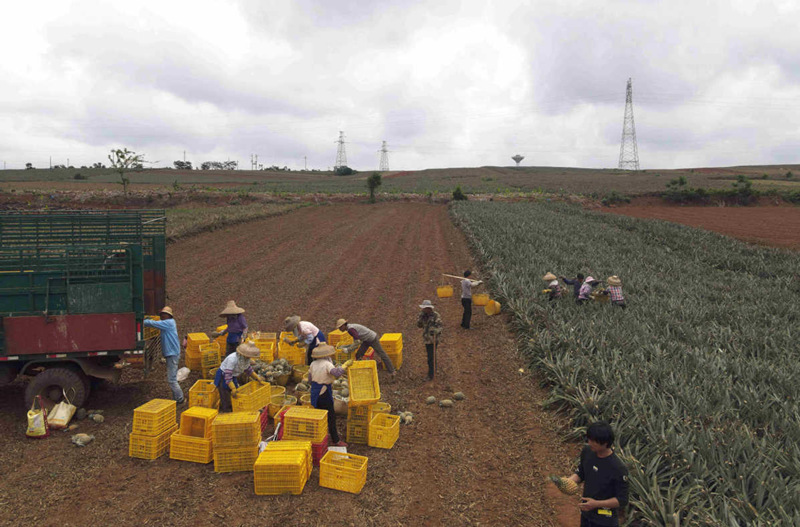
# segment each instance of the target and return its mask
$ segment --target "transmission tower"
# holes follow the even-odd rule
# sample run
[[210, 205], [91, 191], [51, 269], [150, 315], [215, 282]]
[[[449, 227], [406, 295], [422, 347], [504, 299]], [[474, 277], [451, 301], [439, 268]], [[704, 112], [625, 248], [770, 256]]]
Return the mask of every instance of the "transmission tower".
[[625, 170], [639, 170], [639, 160], [633, 112], [632, 93], [632, 82], [630, 77], [627, 82], [626, 101], [624, 119], [619, 159], [619, 168]]
[[334, 167], [334, 170], [340, 167], [348, 166], [347, 165], [345, 146], [345, 136], [343, 131], [339, 131], [339, 139], [335, 142], [339, 144], [338, 145], [336, 160]]
[[389, 164], [387, 144], [385, 140], [384, 142], [383, 140], [381, 149], [379, 151], [381, 154], [380, 160], [379, 171], [389, 171]]

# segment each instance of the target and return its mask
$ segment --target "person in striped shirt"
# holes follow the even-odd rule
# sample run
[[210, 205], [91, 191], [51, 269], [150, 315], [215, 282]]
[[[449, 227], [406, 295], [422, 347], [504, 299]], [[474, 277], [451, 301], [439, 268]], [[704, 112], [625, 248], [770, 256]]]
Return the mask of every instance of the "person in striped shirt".
[[625, 299], [623, 294], [621, 281], [619, 277], [615, 275], [612, 275], [605, 281], [609, 285], [603, 293], [610, 296], [611, 304], [625, 309], [626, 307]]

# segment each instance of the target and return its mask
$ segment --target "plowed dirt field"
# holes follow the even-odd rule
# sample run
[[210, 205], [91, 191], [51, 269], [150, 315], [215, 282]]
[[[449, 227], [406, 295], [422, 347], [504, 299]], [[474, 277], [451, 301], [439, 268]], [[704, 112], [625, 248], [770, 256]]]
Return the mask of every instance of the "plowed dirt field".
[[710, 230], [756, 244], [796, 250], [800, 250], [800, 207], [791, 205], [777, 206], [722, 207], [706, 206], [680, 206], [647, 204], [626, 206], [603, 210], [607, 212], [648, 219], [659, 219]]
[[[95, 435], [95, 442], [84, 448], [72, 447], [68, 433], [56, 432], [43, 441], [26, 440], [24, 436], [25, 412], [20, 381], [0, 389], [0, 509], [4, 511], [0, 524], [43, 525], [578, 525], [577, 499], [564, 497], [543, 481], [548, 473], [567, 473], [579, 446], [558, 441], [559, 419], [538, 409], [544, 395], [518, 355], [503, 316], [488, 317], [476, 306], [471, 331], [460, 329], [461, 305], [457, 294], [450, 299], [435, 299], [442, 272], [457, 274], [474, 265], [462, 234], [450, 223], [445, 206], [414, 203], [396, 203], [373, 206], [352, 204], [309, 207], [283, 215], [200, 235], [168, 246], [168, 295], [181, 333], [212, 330], [220, 321], [217, 314], [231, 298], [244, 308], [251, 330], [276, 331], [285, 316], [296, 313], [329, 332], [337, 318], [344, 317], [382, 332], [404, 333], [404, 365], [393, 382], [381, 372], [381, 391], [394, 410], [414, 411], [414, 424], [402, 427], [398, 443], [390, 451], [354, 445], [348, 450], [369, 457], [367, 485], [359, 496], [319, 487], [316, 469], [301, 496], [255, 497], [252, 473], [215, 474], [212, 467], [162, 458], [151, 462], [127, 457], [133, 408], [154, 397], [170, 397], [162, 364], [145, 380], [138, 371], [127, 371], [122, 385], [103, 385], [92, 393], [89, 407], [105, 409], [105, 423], [80, 422], [78, 431]], [[427, 383], [425, 352], [416, 321], [420, 301], [433, 299], [447, 326], [439, 351], [437, 380]], [[427, 396], [446, 398], [461, 390], [468, 398], [449, 410], [424, 404]], [[182, 386], [187, 391], [197, 377], [195, 373]], [[339, 418], [339, 431], [345, 431], [345, 419]]]

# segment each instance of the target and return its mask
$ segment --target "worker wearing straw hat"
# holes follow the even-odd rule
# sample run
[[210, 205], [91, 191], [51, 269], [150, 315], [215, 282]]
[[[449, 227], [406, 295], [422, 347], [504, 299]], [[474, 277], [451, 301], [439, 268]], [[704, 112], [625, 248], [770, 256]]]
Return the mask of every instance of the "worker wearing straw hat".
[[356, 354], [356, 360], [360, 360], [364, 355], [368, 348], [372, 347], [374, 351], [381, 359], [389, 374], [393, 377], [396, 375], [396, 369], [385, 351], [382, 347], [378, 334], [374, 331], [362, 325], [349, 323], [346, 319], [340, 318], [336, 323], [338, 329], [349, 334], [354, 339], [354, 343], [344, 349], [349, 353], [357, 349]]
[[622, 290], [622, 284], [621, 280], [618, 276], [614, 275], [605, 280], [608, 286], [602, 294], [609, 295], [612, 306], [618, 306], [625, 310], [626, 306], [625, 299]]
[[174, 319], [173, 310], [168, 306], [164, 306], [160, 312], [160, 320], [156, 320], [144, 319], [144, 327], [151, 327], [160, 331], [162, 354], [166, 362], [167, 377], [167, 381], [172, 391], [174, 400], [179, 404], [183, 404], [184, 400], [184, 395], [180, 386], [177, 380], [178, 365], [181, 351], [176, 323]]
[[232, 404], [231, 397], [236, 398], [239, 385], [238, 377], [243, 374], [247, 374], [250, 378], [264, 384], [264, 380], [257, 374], [254, 371], [251, 364], [251, 359], [260, 357], [260, 351], [258, 347], [251, 343], [247, 342], [236, 347], [236, 352], [229, 355], [223, 360], [215, 376], [214, 383], [219, 392], [220, 398], [219, 412], [232, 412]]
[[230, 300], [223, 311], [218, 316], [226, 318], [227, 328], [221, 332], [212, 332], [212, 336], [216, 337], [227, 334], [226, 343], [226, 356], [234, 353], [239, 345], [245, 340], [248, 329], [247, 322], [244, 316], [245, 310], [237, 306], [234, 300]]
[[548, 272], [548, 273], [544, 275], [543, 280], [548, 283], [547, 290], [549, 300], [552, 301], [556, 299], [561, 298], [562, 293], [560, 283], [559, 285], [558, 279], [552, 272]]
[[310, 365], [312, 361], [312, 351], [318, 344], [326, 342], [326, 337], [322, 331], [316, 326], [310, 322], [301, 320], [301, 316], [295, 315], [287, 317], [284, 321], [284, 325], [285, 331], [293, 333], [296, 338], [293, 340], [285, 337], [284, 342], [293, 345], [302, 341], [307, 346], [307, 360], [306, 364]]
[[428, 361], [428, 380], [433, 380], [435, 373], [435, 354], [438, 343], [443, 327], [442, 319], [438, 312], [434, 311], [434, 306], [430, 300], [425, 300], [419, 306], [422, 311], [418, 317], [417, 326], [423, 329], [423, 338], [426, 349]]
[[346, 443], [340, 440], [336, 423], [336, 415], [334, 407], [332, 384], [337, 378], [342, 376], [353, 361], [348, 359], [341, 367], [336, 367], [331, 358], [335, 353], [334, 347], [325, 343], [321, 344], [315, 347], [311, 354], [313, 359], [308, 372], [308, 379], [310, 383], [310, 391], [311, 403], [314, 408], [327, 410], [328, 428], [333, 446], [347, 447]]

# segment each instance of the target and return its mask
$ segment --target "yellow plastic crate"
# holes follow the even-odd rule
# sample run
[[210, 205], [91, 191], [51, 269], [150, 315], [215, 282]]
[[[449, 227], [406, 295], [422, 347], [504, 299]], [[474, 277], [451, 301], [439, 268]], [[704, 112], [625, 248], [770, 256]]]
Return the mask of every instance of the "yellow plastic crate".
[[307, 353], [306, 347], [291, 346], [281, 341], [278, 345], [278, 349], [277, 358], [282, 359], [286, 359], [289, 364], [294, 365], [306, 365]]
[[307, 462], [308, 474], [311, 474], [313, 467], [313, 461], [312, 444], [310, 441], [296, 440], [281, 440], [279, 441], [272, 441], [267, 444], [265, 450], [288, 451], [301, 451], [307, 453]]
[[212, 424], [219, 412], [215, 409], [200, 407], [190, 407], [181, 414], [180, 425], [180, 434], [184, 436], [198, 437], [199, 438], [210, 439], [212, 434]]
[[372, 416], [372, 405], [364, 405], [360, 406], [352, 406], [348, 407], [347, 427], [347, 442], [353, 444], [360, 444], [367, 445], [369, 438], [369, 426]]
[[297, 495], [301, 494], [309, 476], [306, 458], [309, 458], [310, 454], [297, 450], [292, 451], [269, 449], [265, 449], [258, 457], [254, 464], [253, 470], [254, 474], [254, 489], [256, 495], [276, 495], [288, 493]]
[[347, 370], [348, 376], [348, 385], [350, 392], [349, 406], [370, 405], [379, 401], [381, 397], [376, 362], [373, 360], [361, 360], [353, 363]]
[[248, 333], [248, 339], [257, 340], [262, 340], [266, 341], [271, 342], [275, 345], [277, 345], [278, 338], [278, 334], [273, 332], [265, 332], [255, 331], [257, 332]]
[[192, 407], [218, 408], [219, 404], [219, 393], [212, 380], [199, 380], [189, 389], [189, 406]]
[[391, 408], [392, 408], [390, 404], [382, 401], [374, 404], [370, 406], [372, 416], [378, 413], [391, 413]]
[[366, 481], [368, 458], [364, 456], [360, 456], [352, 454], [329, 451], [323, 457], [320, 462], [320, 486], [337, 490], [358, 494], [360, 493]]
[[237, 391], [237, 397], [231, 399], [233, 412], [252, 412], [260, 410], [269, 404], [271, 395], [271, 388], [269, 383], [262, 384], [256, 381], [252, 381], [240, 387]]
[[328, 433], [327, 418], [327, 411], [301, 406], [293, 406], [286, 412], [283, 422], [285, 439], [293, 439], [306, 440], [316, 443], [323, 442]]
[[[143, 340], [149, 340], [159, 336], [160, 331], [155, 328], [143, 326]], [[160, 316], [154, 315], [146, 315], [143, 319], [156, 320], [160, 320]]]
[[129, 436], [129, 456], [131, 457], [149, 460], [156, 459], [166, 453], [170, 445], [170, 437], [177, 429], [177, 424], [173, 424], [172, 426], [165, 430], [160, 434], [155, 436], [151, 436], [132, 433]]
[[210, 343], [210, 339], [208, 335], [204, 333], [189, 333], [187, 336], [187, 341], [186, 350], [187, 354], [199, 355], [200, 347], [201, 345]]
[[258, 445], [234, 448], [226, 447], [218, 447], [215, 441], [213, 454], [214, 462], [214, 471], [220, 473], [225, 472], [252, 471], [256, 460], [258, 456]]
[[210, 369], [219, 367], [221, 362], [220, 347], [217, 342], [209, 342], [209, 343], [200, 345], [199, 349], [201, 356], [201, 366], [205, 369]]
[[[388, 357], [396, 370], [398, 370], [402, 367], [403, 359], [402, 349], [396, 352], [390, 351], [386, 352]], [[379, 368], [386, 369], [383, 361], [379, 361]]]
[[489, 294], [483, 293], [474, 294], [472, 298], [473, 304], [476, 306], [483, 306], [487, 305], [490, 299]]
[[444, 285], [446, 286], [441, 286], [437, 287], [437, 296], [440, 298], [448, 298], [453, 296], [453, 291], [454, 293], [453, 287], [448, 285]]
[[261, 438], [261, 429], [260, 416], [258, 412], [235, 412], [231, 413], [223, 413], [218, 415], [212, 424], [212, 437], [215, 448], [235, 448], [248, 447], [253, 445], [257, 445]]
[[170, 459], [206, 464], [213, 461], [213, 443], [211, 439], [182, 435], [179, 431], [172, 434], [170, 442]]
[[377, 413], [371, 420], [368, 433], [369, 435], [368, 446], [389, 449], [393, 447], [399, 436], [399, 424], [400, 420], [399, 416], [383, 413]]
[[329, 345], [336, 346], [341, 346], [353, 344], [354, 341], [352, 336], [345, 332], [344, 332], [337, 329], [332, 331], [327, 334], [327, 341]]
[[134, 416], [132, 429], [132, 433], [141, 435], [152, 436], [158, 436], [166, 430], [177, 423], [176, 416], [176, 402], [171, 400], [161, 399], [154, 399], [134, 409]]
[[255, 346], [259, 348], [260, 353], [259, 360], [266, 362], [271, 362], [275, 359], [274, 355], [275, 347], [275, 342], [262, 339], [254, 339], [253, 342]]
[[380, 341], [382, 347], [387, 353], [401, 351], [403, 347], [402, 333], [387, 333], [381, 336]]

